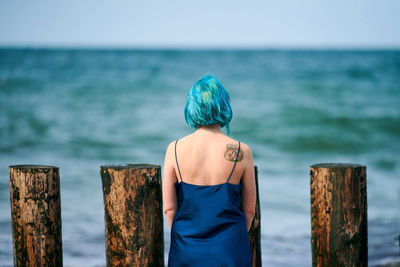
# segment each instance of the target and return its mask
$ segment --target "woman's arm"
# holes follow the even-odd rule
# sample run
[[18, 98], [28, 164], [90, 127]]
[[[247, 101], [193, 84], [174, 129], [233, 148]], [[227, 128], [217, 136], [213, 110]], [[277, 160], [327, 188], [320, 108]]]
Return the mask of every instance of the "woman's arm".
[[245, 168], [242, 179], [244, 184], [242, 192], [242, 207], [246, 217], [247, 230], [249, 231], [255, 214], [256, 198], [256, 188], [255, 179], [254, 164], [251, 149], [246, 145], [243, 146], [244, 158], [243, 163], [245, 164]]
[[176, 173], [174, 167], [174, 152], [173, 148], [174, 142], [171, 142], [168, 146], [165, 155], [164, 163], [163, 178], [162, 184], [163, 200], [163, 211], [165, 214], [170, 228], [172, 227], [172, 223], [176, 212], [177, 206], [177, 200], [175, 188], [174, 184], [177, 180]]

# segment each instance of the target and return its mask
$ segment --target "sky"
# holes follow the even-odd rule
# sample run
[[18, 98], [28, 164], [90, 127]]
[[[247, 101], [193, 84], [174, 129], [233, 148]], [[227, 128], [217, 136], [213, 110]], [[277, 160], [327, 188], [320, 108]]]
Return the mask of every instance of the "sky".
[[280, 0], [270, 1], [204, 0], [200, 1], [180, 0], [157, 1], [153, 0], [108, 1], [102, 0], [72, 0], [64, 1], [42, 0], [28, 1], [0, 0], [0, 46], [39, 46], [86, 47], [154, 47], [203, 48], [224, 47], [233, 48], [238, 47], [261, 48], [276, 47], [349, 48], [400, 48], [400, 0], [395, 0]]

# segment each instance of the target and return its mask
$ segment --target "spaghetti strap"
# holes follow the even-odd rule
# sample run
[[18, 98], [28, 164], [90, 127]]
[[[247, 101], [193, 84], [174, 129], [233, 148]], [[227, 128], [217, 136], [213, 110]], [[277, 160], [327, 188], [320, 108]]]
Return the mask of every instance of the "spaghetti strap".
[[176, 150], [176, 146], [179, 139], [177, 139], [175, 143], [175, 157], [178, 170], [181, 181], [182, 183], [182, 179], [178, 163]]
[[227, 184], [228, 182], [231, 177], [231, 175], [232, 175], [237, 161], [240, 150], [240, 142], [239, 140], [239, 144], [237, 153], [234, 165], [227, 181], [226, 182]]

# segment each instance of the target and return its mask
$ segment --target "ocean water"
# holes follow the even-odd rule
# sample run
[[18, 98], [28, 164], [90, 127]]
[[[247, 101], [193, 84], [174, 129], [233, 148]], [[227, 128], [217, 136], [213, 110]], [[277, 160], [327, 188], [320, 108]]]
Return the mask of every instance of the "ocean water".
[[[215, 74], [230, 93], [234, 116], [231, 125], [231, 136], [249, 145], [252, 149], [255, 163], [258, 167], [261, 211], [262, 253], [263, 266], [311, 266], [309, 166], [316, 163], [339, 162], [365, 164], [367, 168], [369, 265], [374, 266], [399, 262], [400, 204], [400, 51], [288, 50], [212, 50], [208, 51], [186, 50], [92, 50], [0, 49], [0, 266], [12, 266], [12, 244], [8, 166], [16, 164], [48, 164], [60, 167], [64, 266], [105, 266], [104, 215], [99, 166], [105, 164], [148, 163], [162, 165], [165, 150], [169, 142], [195, 131], [185, 123], [183, 112], [188, 91], [195, 81], [207, 73]], [[164, 216], [165, 260], [169, 249], [169, 227]]]

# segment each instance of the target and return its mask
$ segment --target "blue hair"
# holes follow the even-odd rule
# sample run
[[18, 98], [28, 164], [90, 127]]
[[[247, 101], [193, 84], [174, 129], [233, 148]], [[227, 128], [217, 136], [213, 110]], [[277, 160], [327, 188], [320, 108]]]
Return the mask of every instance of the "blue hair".
[[211, 75], [206, 75], [197, 81], [189, 91], [184, 112], [186, 122], [192, 127], [197, 129], [198, 126], [218, 123], [222, 127], [226, 126], [228, 136], [230, 136], [230, 126], [229, 124], [233, 115], [230, 103], [230, 97], [228, 93], [221, 83], [219, 82], [217, 78]]

